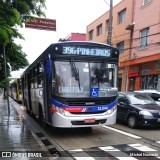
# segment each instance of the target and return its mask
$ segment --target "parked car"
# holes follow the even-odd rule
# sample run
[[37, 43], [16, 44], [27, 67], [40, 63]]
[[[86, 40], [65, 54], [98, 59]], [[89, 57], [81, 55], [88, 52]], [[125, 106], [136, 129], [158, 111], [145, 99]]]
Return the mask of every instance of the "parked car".
[[122, 120], [127, 123], [130, 128], [136, 128], [137, 126], [146, 125], [152, 125], [159, 126], [160, 124], [160, 105], [156, 104], [156, 103], [151, 97], [141, 93], [131, 92], [119, 92], [118, 96], [117, 115], [117, 121]]
[[143, 93], [150, 96], [151, 97], [156, 101], [156, 103], [160, 105], [160, 91], [149, 89], [143, 89], [145, 90], [141, 90], [133, 91], [139, 93]]

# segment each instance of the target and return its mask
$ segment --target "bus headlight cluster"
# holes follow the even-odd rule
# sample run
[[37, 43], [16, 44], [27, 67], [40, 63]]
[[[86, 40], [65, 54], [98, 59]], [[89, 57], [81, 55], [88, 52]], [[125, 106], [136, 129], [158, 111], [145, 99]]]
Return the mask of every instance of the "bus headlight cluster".
[[69, 116], [70, 114], [70, 112], [66, 111], [63, 109], [59, 107], [56, 107], [57, 112], [64, 116]]
[[54, 105], [52, 105], [52, 112], [57, 112], [64, 116], [69, 116], [70, 114], [70, 112], [66, 111], [63, 109]]
[[116, 104], [114, 107], [106, 111], [105, 113], [108, 115], [112, 114], [117, 108]]

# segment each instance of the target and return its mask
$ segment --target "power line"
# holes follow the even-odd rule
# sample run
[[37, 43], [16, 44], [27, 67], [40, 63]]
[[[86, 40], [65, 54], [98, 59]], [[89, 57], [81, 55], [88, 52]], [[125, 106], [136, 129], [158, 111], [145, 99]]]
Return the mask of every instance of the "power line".
[[[155, 23], [149, 26], [143, 27], [145, 28], [149, 28], [160, 24], [160, 22], [156, 23]], [[116, 40], [119, 36], [120, 37], [131, 33], [129, 31], [128, 33], [120, 34], [122, 35], [115, 36]], [[137, 29], [132, 32], [134, 33], [141, 30], [142, 29]], [[115, 33], [115, 35], [116, 35], [116, 34]], [[114, 38], [114, 37], [113, 37], [113, 38]]]
[[[156, 32], [158, 33], [151, 34], [147, 36], [140, 37], [132, 39], [131, 39], [121, 40], [125, 42], [126, 45], [126, 41], [128, 43], [132, 40], [132, 43], [136, 44], [134, 43], [137, 42], [142, 38], [154, 36], [160, 34], [160, 32]], [[114, 45], [118, 44], [116, 43], [114, 44], [112, 45]]]
[[[136, 47], [126, 48], [123, 51], [130, 50], [130, 49], [136, 49], [137, 48], [139, 49], [139, 48], [142, 48], [142, 46], [135, 46]], [[146, 47], [149, 47], [154, 45], [157, 45], [159, 48], [160, 46], [159, 47], [157, 43], [151, 43], [147, 45]], [[148, 48], [149, 49], [149, 48]], [[149, 51], [149, 50], [148, 51]]]

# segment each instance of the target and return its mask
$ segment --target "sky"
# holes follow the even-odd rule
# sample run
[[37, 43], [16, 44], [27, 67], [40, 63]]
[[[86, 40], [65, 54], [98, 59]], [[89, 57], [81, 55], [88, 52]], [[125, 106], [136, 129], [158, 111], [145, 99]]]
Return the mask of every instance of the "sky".
[[[21, 45], [24, 48], [22, 49], [27, 55], [26, 59], [27, 58], [30, 64], [47, 48], [50, 44], [55, 43], [61, 38], [66, 38], [69, 34], [73, 32], [77, 33], [86, 33], [86, 27], [91, 23], [102, 15], [109, 10], [109, 6], [110, 0], [46, 0], [46, 8], [44, 11], [46, 15], [46, 18], [53, 19], [57, 20], [56, 21], [56, 31], [48, 31], [35, 29], [31, 29], [23, 27], [24, 28], [19, 28], [19, 32], [24, 36], [25, 40], [22, 40], [16, 39], [15, 42]], [[19, 77], [23, 70], [19, 70], [21, 71], [16, 71], [12, 72], [12, 77]], [[113, 0], [113, 6], [120, 2], [122, 0]]]

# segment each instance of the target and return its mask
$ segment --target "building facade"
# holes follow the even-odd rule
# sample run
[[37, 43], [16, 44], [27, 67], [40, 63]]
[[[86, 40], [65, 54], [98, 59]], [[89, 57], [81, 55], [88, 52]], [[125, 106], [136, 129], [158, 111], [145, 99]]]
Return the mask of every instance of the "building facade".
[[62, 38], [58, 40], [60, 41], [86, 41], [86, 34], [82, 33], [73, 33], [69, 34], [66, 38]]
[[[135, 0], [123, 0], [115, 6], [113, 7], [113, 11], [112, 16], [113, 14], [112, 29], [112, 36], [111, 40], [112, 46], [118, 47], [120, 50], [120, 58], [119, 63], [121, 62], [125, 62], [124, 63], [129, 60], [131, 50], [125, 48], [130, 48], [130, 41], [131, 32], [130, 30], [126, 30], [126, 27], [130, 25], [133, 21], [133, 1]], [[109, 16], [109, 11], [108, 11], [87, 26], [86, 40], [90, 41], [94, 41], [104, 43], [108, 42], [107, 41], [108, 32]], [[123, 65], [122, 68], [119, 64], [119, 78], [118, 85], [119, 91], [124, 90], [126, 90], [127, 86], [127, 74], [128, 74], [126, 69]]]
[[131, 42], [132, 42], [131, 49], [130, 60], [125, 63], [123, 62], [119, 65], [123, 66], [128, 67], [128, 91], [132, 91], [140, 89], [155, 89], [160, 90], [160, 5], [159, 1], [155, 0], [135, 0], [133, 8], [134, 8], [133, 15], [133, 23], [132, 21], [133, 26], [131, 29], [131, 31], [133, 35]]
[[[159, 1], [155, 0], [123, 0], [119, 3], [113, 7], [112, 41], [112, 45], [119, 48], [120, 52], [119, 61], [119, 83], [118, 81], [120, 91], [132, 91], [140, 89], [159, 89], [160, 83], [160, 5]], [[107, 12], [87, 26], [87, 31], [86, 40], [99, 42], [106, 43], [108, 32], [107, 28], [109, 19], [109, 12]]]

